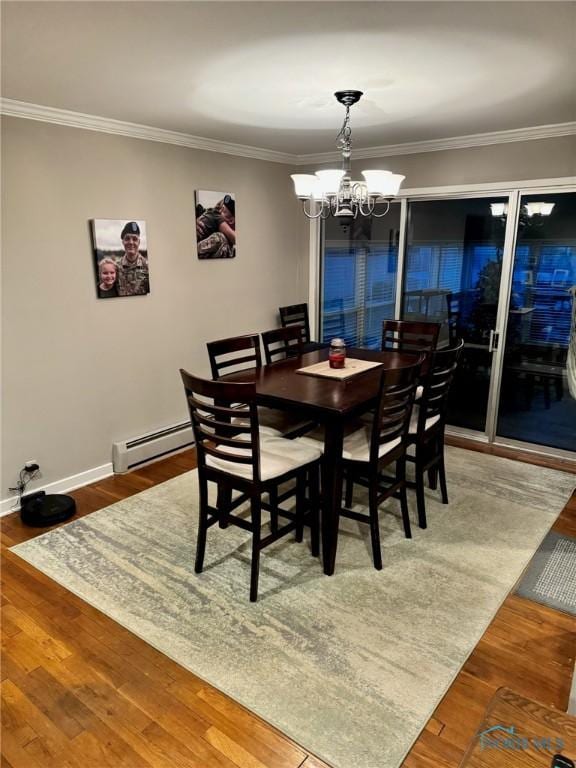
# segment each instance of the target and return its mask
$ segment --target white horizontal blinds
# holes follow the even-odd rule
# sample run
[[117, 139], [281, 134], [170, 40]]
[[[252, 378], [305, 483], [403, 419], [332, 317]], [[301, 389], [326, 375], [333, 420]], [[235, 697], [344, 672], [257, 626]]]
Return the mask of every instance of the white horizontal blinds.
[[350, 247], [346, 244], [325, 241], [323, 259], [323, 298], [321, 310], [321, 318], [322, 340], [329, 340], [336, 337], [344, 338], [349, 345], [357, 345], [357, 325], [356, 321], [357, 309], [356, 287], [357, 283], [357, 263], [359, 256], [356, 249]]
[[[502, 248], [496, 245], [477, 242], [465, 243], [453, 241], [410, 244], [408, 248], [406, 262], [406, 288], [404, 296], [403, 318], [443, 323], [447, 321], [451, 305], [462, 301], [461, 294], [464, 288], [468, 294], [487, 282], [484, 277], [489, 261], [499, 265], [496, 269], [499, 277], [499, 266], [502, 255]], [[494, 290], [497, 291], [499, 282], [494, 280]]]
[[564, 361], [569, 342], [572, 303], [570, 288], [576, 284], [576, 193], [561, 194], [535, 194], [522, 196], [512, 283], [509, 326], [512, 319], [516, 319], [516, 336], [529, 356], [539, 348], [544, 355], [559, 362]]
[[380, 346], [382, 321], [394, 317], [395, 291], [398, 248], [393, 244], [378, 242], [353, 246], [325, 241], [323, 260], [322, 338], [327, 341], [336, 336], [343, 337], [348, 345], [376, 348]]
[[398, 259], [398, 251], [396, 245], [388, 243], [373, 243], [366, 260], [366, 293], [364, 303], [364, 346], [371, 348], [379, 348], [381, 343], [382, 327], [383, 319], [394, 319], [397, 263]]
[[570, 333], [571, 305], [570, 287], [576, 284], [576, 239], [567, 239], [562, 243], [550, 240], [535, 240], [520, 242], [516, 248], [510, 308], [513, 314], [525, 312], [526, 316], [522, 329], [522, 343], [536, 345], [549, 345], [566, 350], [568, 346]]
[[355, 220], [346, 229], [337, 219], [329, 218], [324, 223], [324, 243], [322, 256], [321, 313], [321, 327], [322, 339], [326, 341], [338, 336], [344, 338], [349, 346], [380, 348], [382, 321], [394, 317], [396, 276], [398, 260], [398, 230], [400, 214], [400, 204], [393, 204], [388, 214], [380, 219], [361, 217]]

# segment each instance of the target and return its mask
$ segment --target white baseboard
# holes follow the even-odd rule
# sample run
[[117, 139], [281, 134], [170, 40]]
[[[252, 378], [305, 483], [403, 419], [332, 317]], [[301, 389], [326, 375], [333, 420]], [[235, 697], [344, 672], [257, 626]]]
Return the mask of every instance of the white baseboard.
[[[113, 474], [113, 467], [111, 462], [48, 484], [44, 486], [36, 487], [29, 492], [34, 492], [43, 490], [50, 494], [55, 493], [66, 493], [88, 484], [101, 480]], [[18, 499], [18, 495], [10, 498], [0, 501], [0, 517], [19, 510], [17, 505]]]

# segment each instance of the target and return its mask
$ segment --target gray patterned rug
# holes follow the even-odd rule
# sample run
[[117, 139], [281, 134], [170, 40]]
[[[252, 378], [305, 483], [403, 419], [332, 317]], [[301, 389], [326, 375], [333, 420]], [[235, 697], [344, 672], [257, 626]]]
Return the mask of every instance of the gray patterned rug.
[[552, 531], [547, 535], [535, 554], [519, 585], [516, 590], [516, 594], [542, 604], [576, 615], [576, 538], [564, 536]]
[[279, 728], [310, 751], [339, 768], [396, 768], [399, 764], [568, 499], [575, 484], [575, 476], [450, 447], [447, 452], [450, 505], [438, 504], [437, 493], [427, 492], [429, 528], [423, 532], [415, 526], [413, 540], [405, 540], [395, 501], [382, 513], [383, 571], [372, 569], [368, 528], [350, 520], [342, 523], [335, 576], [324, 577], [319, 561], [310, 556], [308, 546], [285, 539], [263, 553], [258, 604], [248, 602], [249, 550], [247, 534], [237, 529], [209, 529], [205, 572], [197, 577], [193, 572], [197, 509], [197, 475], [193, 471], [14, 548], [17, 554], [157, 648]]

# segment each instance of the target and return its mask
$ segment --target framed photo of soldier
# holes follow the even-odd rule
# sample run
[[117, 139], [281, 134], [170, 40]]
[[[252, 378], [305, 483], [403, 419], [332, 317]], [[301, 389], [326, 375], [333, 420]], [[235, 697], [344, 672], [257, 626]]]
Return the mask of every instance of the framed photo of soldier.
[[197, 251], [199, 259], [209, 259], [232, 258], [236, 257], [236, 238], [235, 197], [234, 193], [202, 190], [196, 190], [195, 195], [195, 207]]
[[95, 266], [97, 296], [101, 299], [143, 295], [150, 293], [150, 287], [146, 227], [146, 222], [141, 220], [92, 219], [91, 227]]

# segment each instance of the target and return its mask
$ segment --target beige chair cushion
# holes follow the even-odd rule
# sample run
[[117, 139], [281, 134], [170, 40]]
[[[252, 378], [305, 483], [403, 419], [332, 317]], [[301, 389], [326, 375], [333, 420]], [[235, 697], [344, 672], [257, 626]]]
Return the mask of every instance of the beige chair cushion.
[[[370, 442], [372, 429], [371, 425], [363, 425], [358, 428], [349, 434], [345, 435], [343, 443], [343, 451], [342, 455], [344, 459], [362, 462], [368, 462], [370, 458]], [[293, 441], [305, 445], [319, 445], [323, 451], [324, 438], [323, 433], [316, 429], [310, 436], [299, 438]], [[380, 446], [379, 453], [380, 458], [391, 451], [402, 441], [399, 437]]]
[[[276, 429], [272, 428], [272, 427], [260, 425], [259, 427], [260, 441], [262, 442], [264, 439], [272, 437], [282, 437], [282, 433]], [[251, 438], [248, 433], [242, 433], [235, 438], [242, 441], [247, 441]], [[237, 425], [246, 424], [246, 426], [248, 421], [237, 418], [233, 418], [231, 423]]]
[[[301, 430], [303, 432], [314, 427], [314, 422], [290, 412], [259, 406], [258, 413], [261, 435], [265, 430], [270, 435], [282, 436], [288, 433], [296, 432]], [[241, 420], [238, 419], [232, 419], [232, 422]]]
[[292, 412], [287, 412], [280, 410], [259, 406], [258, 411], [259, 422], [262, 430], [265, 427], [271, 429], [279, 435], [283, 435], [287, 433], [292, 433], [300, 430], [305, 431], [314, 427], [314, 423], [307, 418], [300, 417]]
[[[418, 429], [419, 407], [415, 405], [412, 413], [409, 431], [410, 434], [416, 434]], [[429, 429], [440, 420], [440, 415], [437, 415], [426, 420], [425, 427], [425, 432]]]
[[[281, 432], [271, 427], [265, 426], [259, 426], [260, 439], [261, 441], [266, 438], [273, 437], [280, 437], [282, 436]], [[231, 418], [231, 425], [248, 425], [248, 419], [235, 418]], [[248, 432], [237, 435], [235, 439], [242, 441], [247, 441], [251, 438]], [[204, 424], [203, 427], [206, 432], [213, 433], [214, 429]]]
[[[321, 457], [322, 451], [314, 445], [303, 445], [297, 440], [291, 440], [276, 436], [266, 436], [261, 434], [260, 459], [260, 472], [262, 481], [269, 480], [287, 473], [314, 461]], [[238, 464], [216, 457], [207, 455], [206, 462], [208, 466], [248, 480], [253, 480], [251, 464]], [[221, 446], [219, 450], [224, 453], [228, 452], [239, 453], [249, 456], [251, 452], [247, 449], [238, 451], [232, 447]]]

